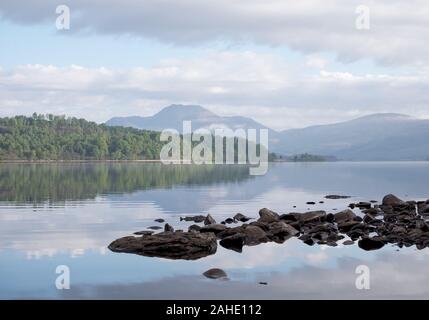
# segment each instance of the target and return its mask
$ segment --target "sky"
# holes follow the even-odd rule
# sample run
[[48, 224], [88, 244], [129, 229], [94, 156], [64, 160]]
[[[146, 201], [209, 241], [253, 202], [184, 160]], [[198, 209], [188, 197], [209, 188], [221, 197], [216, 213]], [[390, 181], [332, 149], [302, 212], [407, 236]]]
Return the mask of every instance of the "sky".
[[[429, 2], [425, 0], [346, 0], [301, 1], [285, 0], [142, 0], [1, 0], [0, 5], [0, 116], [12, 116], [17, 114], [50, 113], [81, 117], [101, 123], [114, 116], [151, 115], [171, 104], [199, 104], [216, 113], [225, 116], [238, 115], [250, 117], [277, 130], [344, 121], [373, 113], [390, 112], [407, 114], [420, 118], [429, 118]], [[70, 28], [61, 30], [56, 27], [58, 5], [66, 5], [70, 10]]]

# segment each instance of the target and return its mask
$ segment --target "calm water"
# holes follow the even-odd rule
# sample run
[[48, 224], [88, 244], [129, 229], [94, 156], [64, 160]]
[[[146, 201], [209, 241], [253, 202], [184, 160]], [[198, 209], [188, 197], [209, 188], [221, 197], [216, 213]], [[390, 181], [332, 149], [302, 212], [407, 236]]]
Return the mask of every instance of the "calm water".
[[[163, 218], [176, 228], [186, 229], [189, 223], [180, 223], [179, 216], [210, 213], [219, 221], [238, 212], [255, 217], [260, 208], [267, 207], [280, 213], [308, 210], [307, 201], [326, 201], [310, 208], [330, 211], [343, 209], [352, 201], [380, 199], [386, 193], [394, 193], [405, 199], [428, 199], [429, 163], [289, 163], [272, 165], [266, 175], [257, 177], [248, 175], [248, 168], [237, 166], [163, 166], [159, 164], [120, 164], [0, 165], [0, 299], [29, 298], [54, 298], [59, 299], [82, 298], [108, 298], [162, 299], [177, 298], [188, 299], [245, 298], [249, 299], [348, 298], [429, 298], [429, 250], [401, 249], [389, 246], [377, 251], [365, 252], [354, 246], [325, 247], [319, 246], [310, 247], [293, 238], [281, 245], [273, 243], [244, 248], [242, 254], [219, 247], [216, 254], [196, 261], [178, 261], [109, 252], [107, 245], [115, 239], [157, 224], [154, 219]], [[56, 275], [55, 270], [58, 265], [69, 266], [71, 274], [71, 289], [58, 291], [55, 286]], [[356, 290], [356, 267], [363, 264], [370, 268], [370, 290]], [[201, 273], [212, 267], [222, 268], [228, 273], [229, 281], [210, 280], [203, 277]], [[324, 196], [331, 193], [352, 195], [354, 199], [340, 200], [324, 200]], [[266, 286], [257, 283], [261, 281], [268, 282]]]

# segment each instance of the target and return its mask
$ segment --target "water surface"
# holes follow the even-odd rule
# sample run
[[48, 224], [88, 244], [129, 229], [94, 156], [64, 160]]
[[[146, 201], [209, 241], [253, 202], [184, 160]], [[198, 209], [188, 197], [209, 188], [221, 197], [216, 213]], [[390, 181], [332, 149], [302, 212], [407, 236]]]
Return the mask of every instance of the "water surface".
[[[157, 224], [154, 219], [163, 218], [177, 229], [186, 229], [190, 223], [180, 222], [179, 216], [210, 213], [216, 220], [220, 221], [239, 212], [256, 218], [260, 208], [267, 207], [280, 213], [321, 209], [331, 212], [344, 209], [352, 201], [380, 200], [386, 193], [393, 193], [405, 199], [428, 199], [429, 163], [421, 162], [381, 163], [287, 163], [271, 164], [268, 173], [263, 176], [249, 176], [247, 167], [234, 165], [226, 166], [164, 166], [160, 164], [125, 163], [111, 164], [0, 164], [0, 299], [30, 298], [45, 299], [103, 298], [148, 299], [213, 299], [220, 298], [251, 299], [350, 298], [363, 299], [386, 298], [429, 298], [428, 248], [419, 252], [413, 247], [399, 250], [395, 247], [387, 246], [378, 251], [366, 252], [355, 246], [308, 246], [293, 237], [283, 244], [268, 243], [253, 247], [245, 247], [242, 254], [219, 247], [216, 254], [196, 261], [178, 261], [109, 252], [107, 245], [115, 239]], [[54, 283], [57, 277], [55, 270], [58, 265], [68, 265], [71, 273], [71, 289], [57, 290]], [[367, 265], [370, 269], [370, 290], [358, 290], [355, 285], [356, 277], [355, 270], [358, 265]], [[200, 274], [212, 267], [222, 268], [228, 273], [229, 281], [208, 280]], [[326, 194], [346, 194], [354, 197], [346, 200], [324, 200]], [[308, 207], [306, 201], [326, 202]], [[257, 283], [261, 281], [268, 282], [266, 286]]]

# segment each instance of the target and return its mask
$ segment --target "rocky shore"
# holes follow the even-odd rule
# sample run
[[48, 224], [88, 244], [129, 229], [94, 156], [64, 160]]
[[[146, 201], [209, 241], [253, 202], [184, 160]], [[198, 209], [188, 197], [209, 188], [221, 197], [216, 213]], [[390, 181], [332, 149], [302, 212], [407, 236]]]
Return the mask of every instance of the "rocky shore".
[[[380, 205], [375, 201], [351, 203], [348, 209], [334, 213], [328, 213], [324, 211], [310, 211], [302, 213], [295, 212], [280, 214], [265, 208], [261, 209], [257, 221], [240, 213], [219, 223], [210, 215], [202, 216], [185, 217], [180, 220], [194, 223], [188, 227], [188, 231], [175, 230], [168, 223], [164, 225], [164, 231], [159, 233], [143, 231], [135, 233], [142, 236], [128, 236], [115, 240], [109, 245], [109, 249], [115, 252], [133, 253], [146, 256], [179, 259], [194, 260], [216, 253], [218, 242], [223, 247], [238, 252], [242, 252], [244, 246], [253, 246], [263, 243], [270, 242], [283, 243], [291, 237], [296, 237], [309, 246], [320, 245], [337, 246], [340, 242], [344, 245], [352, 245], [356, 243], [362, 250], [377, 250], [388, 244], [396, 245], [400, 248], [414, 246], [420, 250], [429, 246], [429, 211], [429, 201], [404, 201], [390, 194], [384, 197]], [[326, 199], [347, 199], [348, 196], [328, 195]], [[360, 213], [355, 215], [354, 208], [359, 209]]]

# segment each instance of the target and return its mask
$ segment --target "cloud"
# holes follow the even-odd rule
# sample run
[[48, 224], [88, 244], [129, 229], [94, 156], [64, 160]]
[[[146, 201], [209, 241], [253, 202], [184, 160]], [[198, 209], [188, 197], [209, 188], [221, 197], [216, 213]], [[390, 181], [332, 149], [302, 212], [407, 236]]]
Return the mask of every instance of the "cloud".
[[151, 115], [170, 103], [183, 103], [200, 104], [222, 115], [246, 115], [277, 129], [282, 129], [345, 120], [362, 115], [378, 112], [393, 112], [408, 113], [421, 117], [428, 117], [427, 108], [429, 102], [426, 93], [429, 88], [429, 78], [425, 72], [406, 75], [372, 74], [358, 75], [351, 72], [340, 72], [308, 67], [304, 64], [293, 64], [274, 55], [249, 52], [209, 52], [203, 57], [163, 60], [153, 67], [137, 67], [128, 69], [90, 68], [74, 65], [63, 67], [48, 65], [24, 65], [0, 70], [0, 116], [38, 112], [73, 115], [101, 122], [113, 116], [128, 115]]
[[[219, 0], [200, 1], [196, 0], [172, 1], [147, 0], [139, 2], [132, 0], [76, 0], [63, 2], [71, 7], [71, 33], [82, 32], [113, 35], [129, 35], [153, 39], [177, 45], [192, 46], [217, 41], [236, 43], [250, 42], [270, 46], [286, 46], [304, 53], [329, 52], [336, 54], [339, 60], [347, 62], [359, 59], [372, 59], [384, 64], [426, 64], [429, 56], [429, 47], [426, 43], [429, 36], [429, 25], [426, 20], [429, 15], [429, 3], [424, 0], [412, 0], [408, 1], [390, 0], [379, 1], [369, 0], [364, 3], [370, 9], [370, 30], [357, 30], [355, 24], [357, 16], [356, 8], [363, 3], [359, 0], [345, 1], [337, 0], [317, 1], [313, 0], [295, 1], [273, 0], [261, 2], [256, 0], [241, 0], [237, 1]], [[53, 27], [56, 19], [55, 10], [58, 2], [53, 0], [3, 0], [0, 5], [0, 14], [5, 19], [22, 24], [50, 23]]]

